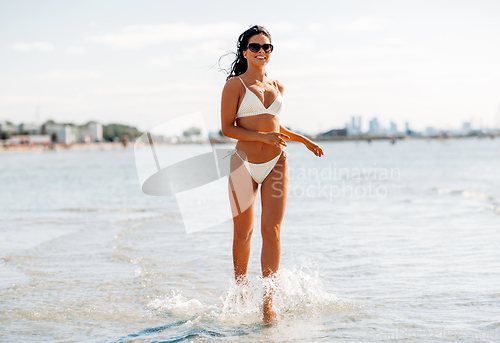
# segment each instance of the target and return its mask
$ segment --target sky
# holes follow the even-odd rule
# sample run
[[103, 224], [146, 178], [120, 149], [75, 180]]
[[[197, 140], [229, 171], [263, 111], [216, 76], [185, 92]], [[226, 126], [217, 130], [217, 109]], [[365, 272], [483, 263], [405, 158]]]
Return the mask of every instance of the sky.
[[264, 25], [271, 32], [274, 51], [266, 70], [269, 77], [279, 80], [285, 87], [281, 124], [299, 132], [311, 134], [344, 127], [352, 116], [362, 116], [362, 130], [368, 130], [368, 121], [376, 117], [384, 129], [393, 121], [401, 131], [407, 121], [411, 130], [421, 131], [429, 126], [445, 129], [461, 128], [463, 122], [471, 122], [474, 129], [500, 127], [500, 1], [421, 0], [417, 1], [294, 1], [237, 2], [233, 1], [131, 1], [127, 0], [15, 1], [0, 0], [0, 121], [9, 120], [15, 123], [41, 123], [47, 120], [82, 124], [94, 119], [104, 124], [119, 123], [135, 126], [144, 131], [185, 115], [201, 112], [209, 131], [218, 131], [220, 127], [220, 98], [226, 75], [219, 69], [228, 67], [233, 57], [228, 52], [235, 51], [238, 36], [252, 24]]

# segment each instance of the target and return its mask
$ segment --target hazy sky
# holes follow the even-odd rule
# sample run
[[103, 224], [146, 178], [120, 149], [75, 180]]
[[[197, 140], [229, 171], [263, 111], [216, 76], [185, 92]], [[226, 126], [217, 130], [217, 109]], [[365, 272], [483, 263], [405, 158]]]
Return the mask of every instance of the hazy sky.
[[[364, 130], [369, 120], [377, 116], [383, 128], [393, 120], [401, 131], [406, 120], [415, 131], [430, 126], [453, 129], [460, 127], [463, 121], [472, 121], [473, 127], [500, 127], [500, 1], [401, 1], [276, 1], [254, 2], [220, 1], [12, 1], [0, 0], [0, 120], [10, 120], [16, 123], [52, 120], [82, 124], [93, 119], [105, 123], [118, 122], [133, 125], [145, 130], [179, 116], [202, 111], [210, 131], [218, 130], [220, 121], [220, 94], [226, 79], [216, 63], [226, 51], [235, 51], [237, 36], [252, 24], [265, 25], [271, 32], [275, 49], [268, 67], [268, 76], [280, 80], [285, 86], [284, 106], [280, 123], [308, 134], [343, 127], [352, 115], [362, 115]], [[224, 58], [222, 64], [227, 67], [231, 59]]]

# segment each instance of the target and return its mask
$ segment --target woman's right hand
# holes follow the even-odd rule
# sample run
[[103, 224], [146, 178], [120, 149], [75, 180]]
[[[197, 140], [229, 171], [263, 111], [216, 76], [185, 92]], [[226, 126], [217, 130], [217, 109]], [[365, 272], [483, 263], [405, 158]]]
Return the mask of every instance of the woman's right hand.
[[276, 132], [270, 132], [266, 133], [262, 133], [262, 140], [264, 143], [276, 146], [282, 149], [288, 145], [284, 139], [285, 138], [291, 138], [287, 135], [282, 133]]

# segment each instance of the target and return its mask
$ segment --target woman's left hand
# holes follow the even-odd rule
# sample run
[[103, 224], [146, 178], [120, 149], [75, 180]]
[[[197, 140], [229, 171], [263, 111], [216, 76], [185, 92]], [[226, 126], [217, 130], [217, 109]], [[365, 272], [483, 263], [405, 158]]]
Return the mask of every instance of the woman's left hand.
[[322, 148], [317, 144], [311, 141], [307, 141], [309, 142], [304, 143], [309, 150], [313, 152], [316, 156], [320, 157], [324, 155]]

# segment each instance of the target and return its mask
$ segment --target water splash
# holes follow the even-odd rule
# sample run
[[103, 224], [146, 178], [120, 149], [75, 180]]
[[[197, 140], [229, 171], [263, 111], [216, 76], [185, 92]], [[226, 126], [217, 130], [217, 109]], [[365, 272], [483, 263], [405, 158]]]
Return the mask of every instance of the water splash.
[[203, 311], [205, 307], [199, 300], [195, 299], [187, 299], [180, 294], [178, 294], [173, 290], [172, 293], [169, 297], [168, 295], [162, 298], [158, 298], [153, 300], [147, 304], [147, 308], [160, 312], [165, 313], [171, 313], [182, 316], [186, 316], [191, 317]]
[[326, 291], [320, 278], [317, 271], [311, 271], [306, 265], [299, 268], [295, 267], [291, 269], [282, 269], [279, 273], [277, 281], [278, 283], [278, 289], [275, 302], [277, 311], [283, 315], [287, 315], [294, 316], [298, 314], [312, 314], [336, 312], [341, 312], [344, 305], [337, 296]]
[[303, 265], [299, 267], [295, 266], [290, 269], [284, 268], [277, 273], [275, 279], [258, 277], [249, 280], [249, 285], [238, 285], [232, 280], [229, 290], [221, 298], [223, 304], [217, 319], [225, 322], [229, 321], [243, 324], [262, 322], [263, 301], [266, 290], [275, 289], [274, 308], [279, 320], [293, 318], [299, 316], [312, 316], [331, 313], [338, 313], [350, 311], [358, 307], [354, 304], [340, 299], [335, 295], [326, 291], [317, 271], [312, 271], [308, 266]]

